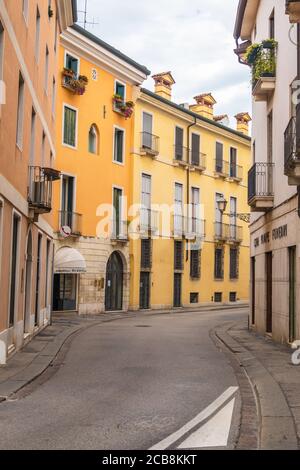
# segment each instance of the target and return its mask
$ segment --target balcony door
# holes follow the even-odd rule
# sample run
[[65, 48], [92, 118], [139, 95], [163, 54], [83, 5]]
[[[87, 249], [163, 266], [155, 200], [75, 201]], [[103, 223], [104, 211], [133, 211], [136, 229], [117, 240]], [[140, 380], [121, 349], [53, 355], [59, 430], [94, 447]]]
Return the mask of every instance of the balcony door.
[[268, 333], [272, 333], [273, 321], [272, 298], [273, 285], [272, 270], [273, 258], [273, 254], [272, 252], [268, 252], [267, 254], [266, 252], [266, 332]]
[[219, 199], [223, 199], [223, 194], [221, 193], [216, 193], [215, 204], [215, 218], [216, 226], [215, 230], [216, 236], [222, 236], [222, 230], [223, 216], [221, 211], [219, 210], [218, 205], [218, 201]]
[[107, 264], [106, 277], [105, 302], [105, 307], [106, 311], [117, 311], [122, 310], [123, 306], [123, 285], [124, 275], [123, 262], [119, 253], [117, 252], [113, 252], [109, 259]]
[[150, 149], [151, 151], [152, 147], [152, 143], [153, 125], [153, 118], [151, 114], [144, 112], [143, 115], [143, 133], [142, 144], [143, 148]]
[[122, 233], [122, 201], [123, 193], [122, 189], [118, 188], [113, 188], [113, 208], [114, 212], [113, 219], [113, 233], [116, 238], [118, 238]]
[[79, 63], [78, 59], [68, 53], [66, 53], [65, 60], [65, 67], [70, 70], [71, 70], [77, 75], [79, 71]]
[[141, 272], [140, 275], [140, 309], [142, 310], [146, 310], [150, 308], [150, 272]]
[[192, 233], [197, 234], [199, 233], [199, 224], [200, 216], [199, 218], [200, 202], [200, 192], [199, 188], [192, 187], [192, 192], [191, 202], [192, 208], [192, 221], [191, 225]]
[[191, 161], [192, 165], [199, 166], [200, 164], [200, 136], [197, 134], [192, 133], [192, 140], [191, 157]]
[[216, 172], [221, 173], [223, 172], [223, 144], [219, 142], [217, 142], [216, 145]]
[[27, 239], [26, 262], [25, 285], [25, 300], [24, 323], [24, 333], [29, 333], [30, 329], [31, 305], [32, 307], [32, 276], [33, 264], [32, 266], [33, 260], [33, 247], [32, 234], [29, 230]]
[[231, 197], [230, 200], [230, 237], [234, 240], [236, 240], [237, 236], [237, 200], [235, 197]]
[[230, 177], [235, 178], [237, 177], [237, 149], [231, 147], [230, 150]]
[[183, 160], [183, 142], [184, 132], [182, 128], [178, 127], [176, 127], [175, 130], [175, 159], [181, 161]]
[[289, 247], [289, 342], [292, 343], [296, 338], [296, 247]]
[[61, 219], [60, 223], [61, 227], [67, 226], [73, 229], [74, 202], [75, 186], [75, 178], [73, 177], [64, 175], [62, 181], [62, 187], [61, 210]]
[[175, 183], [175, 201], [174, 222], [174, 231], [176, 234], [181, 236], [183, 233], [183, 185], [178, 183]]

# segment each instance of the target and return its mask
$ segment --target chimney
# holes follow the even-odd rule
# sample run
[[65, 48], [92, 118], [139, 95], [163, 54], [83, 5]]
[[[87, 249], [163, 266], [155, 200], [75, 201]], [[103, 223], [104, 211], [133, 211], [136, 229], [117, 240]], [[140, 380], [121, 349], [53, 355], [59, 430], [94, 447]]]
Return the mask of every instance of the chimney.
[[213, 116], [214, 106], [216, 104], [216, 100], [213, 97], [211, 93], [205, 93], [199, 95], [193, 98], [195, 99], [197, 104], [196, 105], [192, 105], [190, 106], [190, 110], [206, 118], [213, 120]]
[[237, 131], [246, 135], [249, 135], [249, 122], [252, 120], [249, 114], [250, 113], [244, 112], [246, 113], [240, 113], [235, 116], [235, 117], [237, 121]]
[[175, 83], [175, 81], [170, 71], [168, 72], [162, 73], [152, 76], [155, 82], [155, 93], [160, 96], [166, 99], [171, 100], [172, 96], [172, 87]]

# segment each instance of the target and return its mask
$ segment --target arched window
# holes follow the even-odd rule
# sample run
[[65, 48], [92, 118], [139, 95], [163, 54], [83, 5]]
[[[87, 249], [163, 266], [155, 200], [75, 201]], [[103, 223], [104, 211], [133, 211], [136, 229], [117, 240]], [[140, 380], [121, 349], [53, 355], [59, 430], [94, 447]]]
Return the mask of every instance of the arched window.
[[98, 152], [99, 138], [99, 133], [96, 125], [94, 124], [90, 127], [89, 134], [89, 152], [95, 154], [99, 153]]

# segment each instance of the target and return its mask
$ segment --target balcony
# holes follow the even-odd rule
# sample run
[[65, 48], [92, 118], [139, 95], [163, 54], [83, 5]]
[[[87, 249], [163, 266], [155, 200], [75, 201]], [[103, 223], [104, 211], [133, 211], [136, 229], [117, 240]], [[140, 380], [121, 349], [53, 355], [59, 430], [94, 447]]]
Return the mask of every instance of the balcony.
[[128, 222], [123, 220], [114, 220], [112, 223], [112, 228], [113, 226], [111, 237], [111, 241], [113, 245], [116, 244], [121, 243], [119, 244], [124, 244], [128, 243], [129, 240], [128, 235]]
[[215, 241], [223, 242], [227, 241], [230, 237], [230, 234], [229, 225], [221, 222], [215, 222], [215, 237], [214, 235]]
[[289, 16], [289, 19], [291, 23], [296, 23], [300, 22], [300, 0], [286, 0], [286, 14], [290, 15]]
[[289, 185], [300, 185], [300, 130], [299, 126], [300, 122], [300, 106], [297, 109], [297, 117], [292, 117], [285, 132], [284, 137], [284, 174], [288, 177], [288, 181]]
[[243, 179], [243, 167], [235, 164], [229, 164], [229, 174], [228, 178], [230, 181], [241, 182]]
[[191, 240], [204, 239], [205, 237], [205, 227], [206, 221], [204, 220], [199, 219], [195, 217], [187, 217], [186, 219], [185, 217], [184, 231], [185, 237], [187, 240]]
[[82, 234], [82, 215], [74, 212], [68, 211], [59, 211], [59, 222], [60, 232], [65, 239], [69, 236], [74, 237], [80, 237]]
[[185, 232], [185, 218], [183, 215], [178, 213], [177, 215], [176, 212], [173, 216], [173, 228], [172, 232], [175, 239], [183, 239]]
[[131, 118], [133, 114], [134, 110], [134, 105], [133, 101], [125, 101], [124, 98], [120, 95], [116, 94], [114, 95], [113, 96], [113, 111], [121, 115], [127, 119]]
[[248, 176], [248, 204], [250, 205], [253, 212], [265, 212], [272, 208], [274, 203], [273, 176], [274, 163], [255, 163], [249, 171]]
[[88, 78], [85, 76], [76, 74], [73, 70], [65, 68], [64, 67], [62, 74], [62, 86], [73, 93], [74, 94], [82, 96], [86, 91], [86, 87], [88, 83]]
[[229, 230], [228, 235], [229, 233], [228, 240], [231, 243], [237, 244], [242, 242], [243, 238], [243, 228], [234, 224], [230, 224], [229, 226]]
[[229, 162], [222, 160], [215, 160], [215, 169], [214, 173], [215, 177], [222, 178], [229, 178], [230, 174], [230, 168]]
[[255, 101], [268, 101], [272, 96], [274, 92], [276, 84], [276, 73], [277, 51], [277, 42], [272, 39], [269, 39], [264, 41], [260, 44], [255, 44], [249, 48], [246, 56], [248, 65], [252, 66], [252, 81], [253, 89], [252, 93]]
[[189, 150], [187, 147], [175, 145], [174, 148], [174, 157], [173, 162], [175, 166], [181, 166], [186, 169], [190, 168], [189, 167]]
[[206, 170], [206, 154], [203, 153], [199, 151], [190, 150], [190, 156], [189, 161], [191, 170], [198, 171], [202, 172]]
[[28, 198], [29, 209], [33, 211], [35, 220], [37, 220], [39, 214], [48, 213], [52, 210], [52, 182], [60, 179], [60, 172], [51, 168], [47, 168], [36, 166], [29, 166]]
[[140, 233], [145, 235], [146, 237], [150, 234], [155, 234], [158, 232], [159, 228], [159, 212], [151, 209], [150, 208], [142, 207], [140, 210], [140, 223], [139, 227]]
[[140, 154], [143, 156], [149, 156], [154, 159], [159, 155], [159, 141], [160, 141], [159, 137], [150, 133], [146, 132], [142, 132], [141, 135], [141, 141]]

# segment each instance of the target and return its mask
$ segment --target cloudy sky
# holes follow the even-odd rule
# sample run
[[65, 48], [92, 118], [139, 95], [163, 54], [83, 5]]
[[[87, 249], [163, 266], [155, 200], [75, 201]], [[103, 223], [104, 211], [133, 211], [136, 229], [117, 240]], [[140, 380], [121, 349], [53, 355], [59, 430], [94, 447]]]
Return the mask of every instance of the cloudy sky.
[[[147, 1], [137, 0], [88, 0], [88, 19], [99, 23], [94, 26], [87, 26], [89, 30], [151, 70], [152, 74], [164, 71], [171, 70], [176, 81], [173, 93], [173, 100], [179, 103], [187, 102], [192, 103], [195, 95], [204, 92], [212, 92], [217, 102], [215, 114], [227, 113], [231, 116], [242, 111], [250, 111], [250, 76], [248, 68], [239, 64], [233, 52], [234, 45], [233, 31], [238, 0], [151, 0]], [[154, 81], [150, 78], [145, 86], [152, 90]], [[85, 0], [78, 0], [79, 10], [83, 9]], [[79, 18], [84, 18], [80, 13]]]

